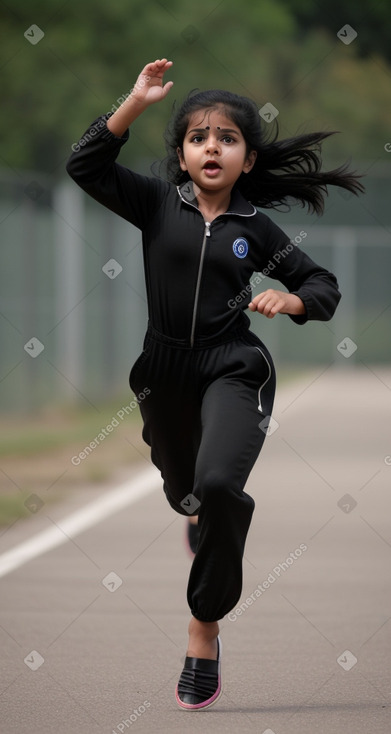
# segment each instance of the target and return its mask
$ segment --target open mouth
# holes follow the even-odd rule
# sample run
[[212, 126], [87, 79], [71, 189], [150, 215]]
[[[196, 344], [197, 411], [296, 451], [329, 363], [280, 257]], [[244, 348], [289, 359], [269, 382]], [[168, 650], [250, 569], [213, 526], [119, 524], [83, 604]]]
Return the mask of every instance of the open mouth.
[[208, 175], [216, 175], [221, 170], [221, 166], [216, 162], [218, 161], [211, 160], [209, 161], [208, 161], [204, 164], [203, 169], [207, 174]]
[[220, 170], [221, 168], [221, 166], [215, 161], [211, 160], [206, 162], [203, 167], [204, 169], [213, 170]]

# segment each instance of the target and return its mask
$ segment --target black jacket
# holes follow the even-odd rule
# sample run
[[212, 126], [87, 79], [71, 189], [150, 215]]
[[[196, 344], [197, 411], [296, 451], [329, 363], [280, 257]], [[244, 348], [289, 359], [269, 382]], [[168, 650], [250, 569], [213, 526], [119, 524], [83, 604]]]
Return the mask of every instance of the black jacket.
[[230, 331], [251, 322], [244, 312], [252, 298], [250, 280], [261, 291], [264, 274], [277, 279], [292, 293], [297, 294], [305, 304], [306, 315], [290, 317], [297, 323], [302, 325], [309, 319], [328, 321], [333, 315], [341, 296], [335, 276], [317, 264], [296, 246], [280, 228], [245, 199], [235, 187], [232, 191], [229, 211], [219, 216], [209, 225], [198, 208], [191, 181], [178, 187], [161, 179], [140, 175], [116, 163], [121, 146], [128, 140], [129, 130], [119, 139], [106, 127], [109, 114], [96, 119], [77, 144], [72, 146], [73, 152], [67, 163], [67, 171], [77, 184], [92, 197], [142, 230], [144, 263], [150, 324], [157, 330], [190, 346], [197, 340], [213, 337], [220, 338]]

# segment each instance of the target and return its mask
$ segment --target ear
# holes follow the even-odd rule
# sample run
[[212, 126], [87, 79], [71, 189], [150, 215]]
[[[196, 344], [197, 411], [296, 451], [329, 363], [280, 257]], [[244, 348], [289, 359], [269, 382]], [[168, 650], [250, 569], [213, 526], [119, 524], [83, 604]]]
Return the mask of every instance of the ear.
[[243, 170], [244, 173], [248, 173], [253, 167], [255, 163], [255, 161], [257, 157], [257, 151], [253, 150], [249, 154], [244, 163]]
[[176, 151], [179, 159], [180, 167], [182, 171], [188, 171], [187, 166], [185, 162], [182, 149], [179, 147], [177, 147]]

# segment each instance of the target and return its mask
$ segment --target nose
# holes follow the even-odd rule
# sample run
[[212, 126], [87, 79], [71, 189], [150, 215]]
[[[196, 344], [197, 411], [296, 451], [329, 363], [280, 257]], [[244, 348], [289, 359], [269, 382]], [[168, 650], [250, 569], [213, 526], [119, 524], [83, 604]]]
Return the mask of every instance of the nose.
[[212, 154], [219, 154], [220, 150], [217, 139], [216, 139], [215, 135], [211, 134], [209, 134], [208, 139], [207, 138], [205, 149], [207, 153]]

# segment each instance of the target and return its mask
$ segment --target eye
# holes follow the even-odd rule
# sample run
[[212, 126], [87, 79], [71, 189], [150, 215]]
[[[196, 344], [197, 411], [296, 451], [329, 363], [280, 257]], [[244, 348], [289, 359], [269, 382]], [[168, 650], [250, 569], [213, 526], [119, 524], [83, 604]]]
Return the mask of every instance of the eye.
[[235, 142], [236, 142], [235, 138], [229, 135], [225, 135], [222, 137], [222, 141], [229, 144]]
[[191, 136], [190, 142], [198, 143], [203, 141], [203, 136], [199, 134], [198, 134]]

